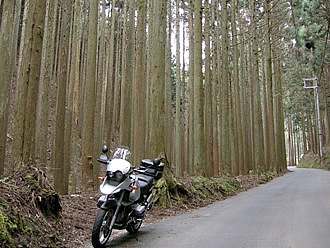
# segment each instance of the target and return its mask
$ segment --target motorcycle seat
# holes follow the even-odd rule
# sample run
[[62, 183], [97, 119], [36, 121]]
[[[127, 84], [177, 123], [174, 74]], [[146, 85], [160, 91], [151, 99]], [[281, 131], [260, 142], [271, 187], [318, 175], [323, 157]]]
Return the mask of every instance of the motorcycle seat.
[[138, 179], [143, 182], [147, 183], [148, 186], [151, 187], [153, 183], [153, 177], [145, 175], [138, 175]]

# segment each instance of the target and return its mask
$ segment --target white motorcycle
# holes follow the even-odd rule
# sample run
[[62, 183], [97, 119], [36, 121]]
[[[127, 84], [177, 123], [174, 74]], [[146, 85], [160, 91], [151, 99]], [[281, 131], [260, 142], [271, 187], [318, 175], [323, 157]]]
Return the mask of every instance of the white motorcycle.
[[105, 247], [109, 240], [113, 229], [125, 229], [135, 237], [143, 221], [146, 210], [150, 210], [152, 206], [154, 196], [155, 182], [163, 176], [164, 165], [159, 158], [153, 160], [147, 159], [142, 160], [139, 168], [135, 169], [128, 161], [131, 154], [130, 150], [125, 147], [120, 147], [115, 149], [110, 157], [107, 157], [108, 149], [105, 145], [102, 149], [103, 154], [98, 159], [99, 162], [107, 165], [107, 172], [104, 178], [98, 177], [102, 183], [100, 186], [100, 190], [103, 195], [99, 199], [97, 205], [100, 208], [95, 219], [92, 231], [92, 241], [93, 247], [98, 248]]

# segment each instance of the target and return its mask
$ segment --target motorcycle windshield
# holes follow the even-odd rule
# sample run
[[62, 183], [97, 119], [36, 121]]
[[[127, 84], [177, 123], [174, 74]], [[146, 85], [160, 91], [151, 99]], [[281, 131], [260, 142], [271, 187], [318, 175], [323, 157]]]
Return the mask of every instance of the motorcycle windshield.
[[111, 160], [116, 159], [121, 159], [129, 161], [128, 160], [130, 159], [131, 153], [128, 147], [118, 147], [114, 149], [110, 157]]

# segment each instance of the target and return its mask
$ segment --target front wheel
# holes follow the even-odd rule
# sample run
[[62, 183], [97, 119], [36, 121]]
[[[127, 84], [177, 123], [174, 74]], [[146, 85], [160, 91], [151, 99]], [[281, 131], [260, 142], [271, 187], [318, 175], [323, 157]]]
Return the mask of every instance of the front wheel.
[[96, 217], [94, 223], [92, 231], [92, 244], [94, 248], [101, 248], [105, 247], [110, 237], [112, 231], [112, 227], [110, 230], [110, 224], [113, 217], [113, 209], [107, 210], [100, 209], [98, 212]]

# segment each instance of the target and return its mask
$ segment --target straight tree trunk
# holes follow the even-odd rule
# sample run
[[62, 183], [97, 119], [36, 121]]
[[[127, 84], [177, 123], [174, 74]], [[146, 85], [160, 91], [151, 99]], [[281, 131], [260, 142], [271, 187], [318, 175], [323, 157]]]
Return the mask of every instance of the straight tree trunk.
[[58, 62], [57, 81], [58, 89], [57, 93], [56, 110], [56, 117], [55, 134], [54, 145], [55, 149], [53, 150], [55, 154], [54, 167], [54, 189], [61, 194], [68, 194], [69, 173], [70, 169], [70, 163], [64, 163], [69, 161], [68, 158], [66, 162], [65, 155], [67, 149], [70, 150], [69, 144], [65, 144], [65, 131], [66, 101], [66, 97], [68, 81], [69, 67], [68, 69], [69, 53], [69, 44], [71, 21], [71, 16], [72, 8], [71, 1], [62, 2], [61, 9], [62, 16], [61, 23], [61, 33], [59, 46], [59, 54], [60, 54]]
[[181, 125], [182, 121], [181, 113], [181, 74], [180, 51], [180, 17], [179, 0], [177, 0], [176, 3], [176, 27], [175, 31], [176, 35], [175, 34], [176, 46], [176, 98], [176, 102], [175, 107], [176, 105], [175, 114], [175, 150], [174, 148], [175, 154], [175, 161], [176, 175], [179, 176], [183, 176], [182, 155], [182, 147], [183, 135], [182, 131], [183, 129]]
[[88, 29], [88, 39], [87, 60], [86, 77], [86, 81], [84, 95], [83, 99], [84, 113], [82, 127], [82, 185], [84, 189], [90, 188], [94, 186], [93, 178], [94, 164], [95, 158], [93, 158], [94, 148], [94, 134], [95, 104], [96, 98], [95, 100], [96, 68], [97, 38], [98, 16], [98, 8], [99, 0], [94, 0], [90, 2], [89, 22]]
[[[173, 83], [172, 74], [172, 51], [171, 46], [173, 29], [172, 26], [172, 14], [167, 15], [167, 24], [166, 22], [167, 30], [166, 34], [165, 57], [165, 117], [165, 133], [169, 135], [165, 135], [165, 148], [169, 164], [172, 164], [175, 159], [175, 151], [172, 146], [175, 145], [175, 137], [174, 139], [175, 131], [175, 117], [173, 105], [172, 94], [176, 91], [172, 87]], [[167, 1], [167, 13], [172, 13], [172, 5], [171, 1]]]
[[[220, 138], [219, 133], [219, 114], [218, 107], [219, 98], [218, 100], [219, 94], [219, 77], [218, 73], [219, 64], [217, 60], [219, 48], [218, 39], [212, 38], [212, 63], [211, 61], [212, 67], [212, 90], [211, 88], [212, 96], [212, 132], [213, 140], [212, 144], [213, 148], [213, 173], [215, 176], [219, 175], [220, 167], [220, 155], [219, 142]], [[211, 0], [211, 23], [213, 24], [211, 30], [213, 37], [217, 36], [219, 30], [215, 27], [216, 17], [216, 12], [218, 1], [216, 0]]]
[[196, 0], [194, 4], [194, 87], [194, 95], [193, 113], [194, 119], [193, 121], [194, 125], [194, 165], [195, 171], [200, 172], [205, 172], [205, 148], [204, 125], [204, 97], [203, 86], [202, 63], [202, 0]]
[[212, 112], [214, 105], [212, 105], [212, 92], [211, 69], [211, 48], [210, 17], [211, 9], [207, 0], [204, 4], [205, 14], [204, 30], [205, 40], [205, 107], [204, 105], [205, 113], [205, 126], [206, 160], [206, 170], [205, 172], [208, 177], [214, 176], [213, 145], [213, 118]]
[[109, 47], [108, 68], [108, 73], [107, 96], [111, 95], [111, 98], [108, 97], [108, 104], [106, 109], [106, 113], [107, 119], [106, 118], [107, 128], [107, 144], [111, 144], [110, 143], [114, 136], [115, 132], [115, 128], [114, 124], [115, 122], [113, 119], [113, 115], [115, 107], [116, 102], [115, 101], [115, 65], [115, 59], [116, 55], [115, 50], [116, 45], [115, 40], [115, 31], [116, 25], [115, 27], [116, 17], [115, 7], [116, 5], [116, 0], [113, 0], [112, 3], [111, 8], [110, 31]]
[[271, 18], [272, 0], [265, 0], [266, 24], [266, 31], [265, 44], [266, 54], [265, 52], [266, 58], [266, 90], [267, 108], [266, 112], [267, 132], [266, 140], [267, 142], [266, 147], [267, 151], [268, 167], [270, 170], [274, 170], [275, 166], [275, 138], [274, 129], [273, 96], [273, 76], [272, 63], [271, 40]]
[[68, 97], [68, 113], [67, 120], [66, 129], [71, 131], [66, 133], [66, 141], [65, 141], [67, 149], [66, 148], [67, 153], [65, 157], [65, 163], [67, 164], [71, 163], [71, 190], [74, 194], [77, 190], [77, 183], [78, 161], [79, 154], [78, 153], [79, 136], [81, 129], [81, 127], [78, 120], [79, 116], [79, 103], [80, 93], [79, 89], [80, 85], [80, 74], [79, 67], [81, 60], [80, 54], [81, 46], [81, 31], [82, 27], [81, 14], [81, 1], [75, 1], [74, 8], [74, 14], [72, 34], [72, 55], [70, 73], [70, 77]]
[[228, 76], [228, 59], [229, 53], [228, 55], [229, 50], [228, 35], [228, 21], [227, 14], [228, 16], [227, 5], [227, 0], [221, 0], [221, 17], [222, 47], [222, 63], [221, 94], [221, 140], [222, 162], [226, 168], [225, 172], [232, 173], [231, 168], [231, 160], [230, 153], [231, 155], [230, 134], [230, 128], [229, 124], [230, 122], [231, 114], [229, 110], [230, 102], [229, 100], [230, 88]]
[[132, 135], [132, 149], [134, 160], [134, 164], [138, 163], [139, 159], [145, 157], [146, 129], [146, 99], [147, 95], [146, 66], [146, 8], [147, 6], [145, 1], [142, 0], [138, 2], [137, 11], [137, 24], [136, 55], [135, 59], [136, 59], [135, 75], [134, 77], [132, 95], [132, 110], [133, 108], [132, 117], [133, 120], [132, 123], [133, 130]]
[[10, 102], [10, 92], [12, 79], [13, 67], [12, 67], [15, 55], [12, 53], [14, 45], [13, 32], [14, 8], [14, 1], [10, 0], [5, 0], [1, 3], [2, 7], [2, 14], [0, 17], [1, 24], [0, 27], [0, 49], [2, 55], [0, 61], [0, 78], [4, 81], [0, 85], [0, 178], [4, 177], [6, 144], [9, 112]]
[[123, 41], [122, 45], [123, 53], [122, 68], [121, 91], [120, 116], [120, 144], [126, 146], [131, 146], [131, 130], [132, 122], [131, 118], [132, 114], [131, 110], [132, 106], [132, 86], [133, 82], [134, 56], [135, 39], [134, 22], [134, 0], [130, 0], [125, 2], [124, 16]]
[[166, 14], [167, 0], [160, 1], [154, 0], [152, 2], [152, 24], [151, 35], [152, 39], [151, 42], [150, 71], [152, 72], [150, 75], [150, 92], [149, 90], [150, 98], [149, 125], [149, 137], [148, 142], [149, 148], [148, 157], [155, 157], [159, 156], [166, 157], [165, 144], [165, 125], [164, 121], [165, 117], [165, 108], [164, 104], [165, 96], [165, 54], [166, 32]]
[[240, 92], [239, 68], [238, 51], [237, 31], [236, 22], [236, 7], [237, 5], [236, 0], [231, 0], [231, 15], [232, 35], [233, 57], [233, 76], [234, 98], [234, 122], [236, 138], [235, 141], [235, 145], [236, 151], [234, 152], [238, 158], [236, 158], [238, 169], [238, 174], [243, 174], [247, 171], [244, 164], [243, 153], [243, 136], [241, 122], [241, 115]]
[[14, 137], [13, 148], [12, 152], [14, 165], [18, 162], [35, 163], [35, 126], [37, 98], [39, 83], [41, 62], [42, 54], [41, 55], [44, 30], [44, 21], [46, 10], [46, 1], [27, 1], [25, 5], [25, 9], [22, 33], [20, 54], [20, 58], [18, 68], [17, 86], [15, 99], [14, 130]]
[[48, 130], [49, 104], [50, 86], [53, 79], [54, 56], [55, 44], [56, 16], [58, 11], [57, 4], [57, 0], [47, 0], [46, 12], [45, 21], [45, 29], [43, 46], [42, 51], [43, 51], [42, 56], [39, 87], [38, 99], [36, 121], [36, 142], [35, 146], [36, 152], [36, 156], [38, 163], [42, 166], [46, 166], [48, 157], [47, 155], [48, 143]]
[[266, 171], [264, 157], [265, 159], [264, 146], [264, 137], [262, 116], [261, 103], [261, 92], [259, 74], [259, 62], [258, 45], [259, 43], [257, 27], [257, 18], [256, 10], [255, 1], [250, 1], [250, 8], [252, 19], [251, 27], [252, 41], [252, 50], [251, 57], [252, 67], [250, 71], [250, 75], [252, 82], [252, 93], [251, 98], [253, 117], [252, 123], [253, 133], [254, 161], [254, 167], [256, 171]]
[[194, 109], [194, 72], [194, 32], [193, 28], [194, 16], [194, 1], [190, 0], [189, 3], [188, 25], [189, 33], [189, 59], [188, 92], [188, 107], [187, 105], [188, 111], [188, 169], [187, 171], [189, 175], [195, 175], [195, 170], [193, 165], [194, 161], [194, 124], [194, 113], [193, 115]]

